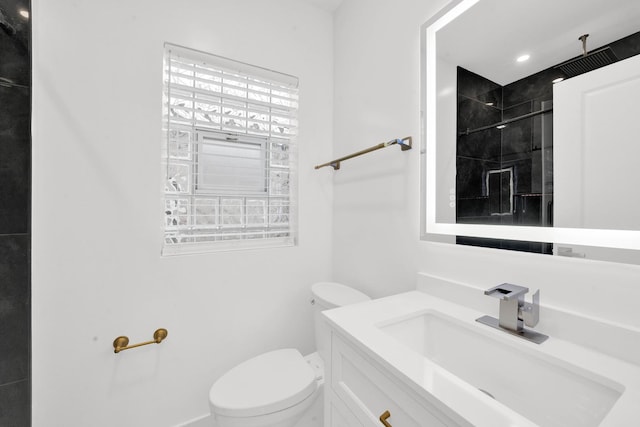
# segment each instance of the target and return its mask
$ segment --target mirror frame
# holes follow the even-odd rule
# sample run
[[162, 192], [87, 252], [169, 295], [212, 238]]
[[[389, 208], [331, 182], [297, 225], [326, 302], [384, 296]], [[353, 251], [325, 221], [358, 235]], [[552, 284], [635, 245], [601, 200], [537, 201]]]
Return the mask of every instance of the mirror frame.
[[463, 236], [524, 241], [546, 242], [623, 249], [640, 250], [640, 231], [630, 230], [571, 228], [523, 226], [441, 223], [436, 220], [436, 167], [437, 163], [436, 142], [436, 63], [437, 59], [436, 46], [436, 32], [482, 0], [452, 0], [421, 27], [421, 83], [420, 87], [421, 107], [421, 204], [422, 240], [433, 240], [429, 235]]

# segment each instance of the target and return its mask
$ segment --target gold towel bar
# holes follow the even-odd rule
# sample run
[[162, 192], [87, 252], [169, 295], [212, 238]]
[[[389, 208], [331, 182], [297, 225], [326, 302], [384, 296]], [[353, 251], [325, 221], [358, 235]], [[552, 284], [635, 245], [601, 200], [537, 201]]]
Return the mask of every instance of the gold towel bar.
[[340, 169], [341, 163], [342, 161], [350, 159], [392, 145], [400, 145], [402, 151], [408, 150], [412, 148], [412, 138], [411, 136], [400, 139], [394, 139], [387, 142], [383, 142], [371, 147], [346, 156], [340, 158], [320, 165], [315, 166], [315, 170], [323, 167], [330, 166], [335, 170]]
[[125, 336], [120, 336], [115, 339], [113, 343], [114, 353], [118, 353], [121, 351], [142, 346], [155, 343], [158, 344], [162, 342], [167, 336], [169, 332], [165, 329], [161, 328], [155, 331], [153, 336], [154, 340], [131, 345], [129, 347], [129, 338]]

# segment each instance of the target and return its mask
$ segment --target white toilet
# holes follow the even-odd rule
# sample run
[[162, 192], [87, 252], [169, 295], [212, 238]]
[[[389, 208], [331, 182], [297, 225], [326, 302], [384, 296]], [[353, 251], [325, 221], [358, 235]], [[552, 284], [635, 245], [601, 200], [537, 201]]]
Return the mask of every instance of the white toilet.
[[[217, 427], [294, 427], [312, 408], [322, 407], [322, 393], [324, 381], [324, 368], [323, 359], [327, 361], [330, 337], [328, 326], [320, 315], [321, 311], [341, 306], [369, 300], [370, 298], [361, 292], [338, 283], [322, 282], [312, 285], [316, 345], [318, 351], [304, 357], [295, 349], [280, 349], [263, 354], [246, 361], [233, 368], [217, 380], [210, 389], [209, 402]], [[322, 412], [318, 411], [318, 417], [322, 417]], [[321, 421], [317, 421], [318, 425], [322, 425]]]

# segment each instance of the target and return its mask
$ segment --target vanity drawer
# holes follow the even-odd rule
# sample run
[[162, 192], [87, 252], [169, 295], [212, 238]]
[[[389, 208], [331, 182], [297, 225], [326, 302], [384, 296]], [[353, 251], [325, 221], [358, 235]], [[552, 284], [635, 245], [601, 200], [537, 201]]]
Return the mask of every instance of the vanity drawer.
[[327, 421], [327, 425], [331, 427], [364, 427], [362, 423], [356, 418], [348, 408], [344, 407], [344, 402], [334, 399], [329, 402], [328, 411], [324, 414]]
[[447, 419], [443, 414], [435, 415], [417, 401], [412, 395], [410, 390], [403, 387], [400, 382], [392, 380], [338, 335], [332, 332], [331, 378], [330, 383], [333, 393], [345, 404], [364, 426], [379, 427], [383, 425], [379, 418], [385, 411], [389, 411], [391, 415], [386, 421], [393, 427], [443, 427], [457, 425], [443, 421]]

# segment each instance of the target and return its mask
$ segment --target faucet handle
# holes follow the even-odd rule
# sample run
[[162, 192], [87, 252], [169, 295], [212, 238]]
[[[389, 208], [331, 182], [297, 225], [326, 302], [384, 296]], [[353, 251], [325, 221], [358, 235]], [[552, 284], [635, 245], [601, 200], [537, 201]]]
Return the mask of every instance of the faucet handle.
[[532, 296], [532, 303], [524, 302], [520, 308], [521, 316], [520, 316], [526, 325], [532, 327], [536, 326], [539, 321], [539, 296], [540, 292], [538, 289]]
[[492, 296], [502, 300], [508, 301], [510, 300], [519, 299], [530, 290], [526, 287], [524, 287], [508, 283], [504, 283], [502, 284], [486, 290], [484, 292], [485, 295]]

